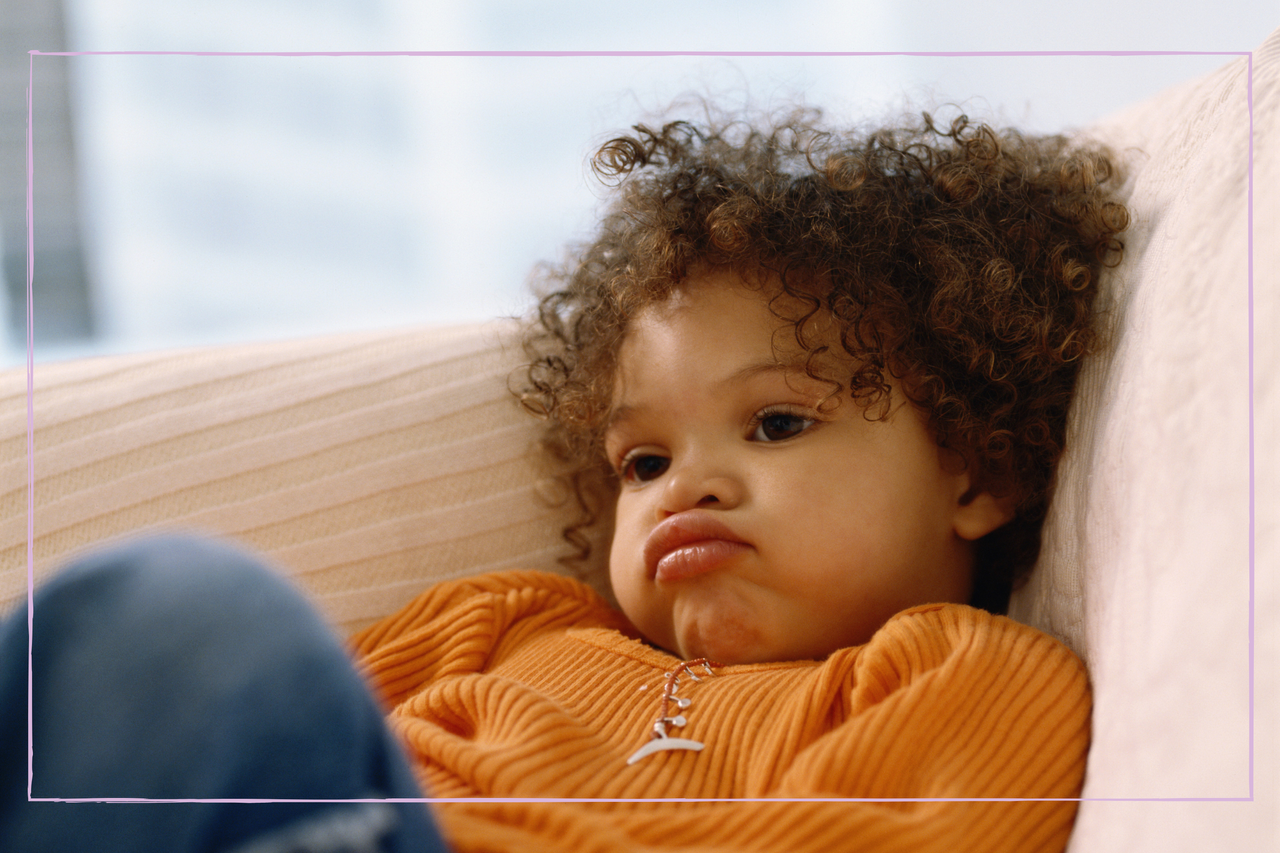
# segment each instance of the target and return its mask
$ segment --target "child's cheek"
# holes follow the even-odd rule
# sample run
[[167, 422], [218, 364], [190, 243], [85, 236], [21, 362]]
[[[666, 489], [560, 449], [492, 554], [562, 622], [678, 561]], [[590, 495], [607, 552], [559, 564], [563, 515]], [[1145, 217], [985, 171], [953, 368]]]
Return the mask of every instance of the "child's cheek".
[[648, 591], [642, 557], [642, 542], [637, 542], [623, 519], [619, 516], [610, 552], [609, 574], [612, 591], [622, 611], [637, 628], [648, 636], [652, 619], [653, 602], [645, 600], [652, 597], [652, 589]]

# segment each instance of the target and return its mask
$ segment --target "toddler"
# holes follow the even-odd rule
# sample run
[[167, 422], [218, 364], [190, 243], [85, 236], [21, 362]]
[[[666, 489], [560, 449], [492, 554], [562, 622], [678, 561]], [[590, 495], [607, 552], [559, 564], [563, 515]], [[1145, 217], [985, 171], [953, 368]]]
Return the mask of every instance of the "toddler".
[[[1080, 358], [1093, 347], [1092, 306], [1100, 266], [1117, 258], [1128, 213], [1106, 195], [1115, 176], [1106, 152], [955, 121], [859, 136], [825, 131], [817, 114], [800, 112], [767, 129], [728, 120], [641, 128], [600, 148], [594, 167], [619, 188], [594, 241], [552, 279], [528, 338], [524, 405], [548, 419], [547, 447], [566, 464], [583, 516], [566, 534], [587, 551], [584, 527], [612, 518], [609, 579], [620, 613], [579, 583], [554, 574], [504, 573], [443, 584], [353, 640], [427, 789], [441, 797], [643, 799], [641, 804], [442, 805], [437, 813], [458, 849], [520, 849], [1053, 850], [1065, 846], [1083, 776], [1090, 699], [1082, 664], [1052, 639], [997, 615], [1035, 558]], [[651, 799], [795, 798], [805, 802], [659, 804]], [[935, 798], [1040, 798], [1040, 802], [937, 803]], [[834, 797], [912, 802], [813, 802]]]
[[[166, 764], [125, 796], [328, 799], [410, 797], [427, 790], [449, 850], [1053, 850], [1065, 847], [1083, 777], [1089, 722], [1088, 680], [1080, 661], [1053, 639], [998, 615], [1035, 559], [1078, 366], [1094, 345], [1092, 306], [1100, 267], [1118, 259], [1127, 212], [1108, 197], [1116, 176], [1107, 151], [956, 121], [860, 134], [827, 130], [816, 112], [801, 111], [760, 127], [730, 118], [642, 127], [601, 147], [593, 165], [617, 192], [594, 240], [550, 277], [525, 341], [531, 360], [518, 389], [524, 406], [547, 420], [546, 447], [563, 465], [581, 514], [564, 533], [585, 561], [594, 526], [610, 531], [609, 583], [617, 608], [575, 578], [531, 571], [484, 575], [438, 585], [349, 641], [409, 759], [387, 740], [360, 688], [328, 675], [289, 693], [288, 702], [324, 703], [324, 713], [281, 710], [279, 732], [246, 744], [235, 725], [220, 747], [194, 750], [238, 757], [212, 794]], [[397, 812], [232, 812], [214, 849], [439, 849], [430, 827], [401, 802]], [[188, 638], [156, 672], [189, 671], [188, 656], [265, 622], [278, 645], [261, 680], [278, 691], [279, 672], [331, 673], [337, 653], [314, 654], [317, 621], [274, 592], [258, 592], [265, 614]], [[67, 589], [80, 577], [101, 585], [102, 562], [125, 570], [177, 562], [250, 563], [215, 543], [163, 540], [79, 566], [38, 596], [48, 651], [77, 613]], [[139, 617], [149, 621], [227, 609], [225, 592], [188, 591]], [[204, 738], [223, 705], [260, 709], [255, 689], [181, 713]], [[67, 746], [66, 770], [47, 769], [44, 781], [68, 797], [81, 759]], [[35, 674], [32, 688], [49, 709], [61, 704]], [[271, 765], [275, 790], [257, 782], [259, 764]], [[339, 746], [355, 759], [319, 763]], [[316, 728], [318, 716], [342, 720], [340, 728]], [[286, 644], [295, 623], [309, 639]], [[266, 816], [294, 831], [265, 830]], [[132, 587], [157, 589], [149, 574]]]

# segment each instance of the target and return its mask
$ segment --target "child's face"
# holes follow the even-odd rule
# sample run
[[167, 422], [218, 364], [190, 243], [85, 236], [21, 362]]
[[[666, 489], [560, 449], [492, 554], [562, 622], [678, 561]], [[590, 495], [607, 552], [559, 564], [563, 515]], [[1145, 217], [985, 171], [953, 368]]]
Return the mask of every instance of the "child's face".
[[968, 601], [972, 571], [971, 542], [1009, 519], [988, 494], [965, 500], [971, 478], [935, 444], [918, 411], [895, 388], [892, 413], [886, 420], [870, 421], [848, 395], [822, 403], [831, 386], [807, 377], [796, 361], [803, 356], [788, 325], [772, 314], [762, 293], [748, 290], [733, 273], [694, 275], [670, 300], [642, 311], [629, 328], [620, 359], [606, 450], [622, 478], [610, 564], [612, 586], [623, 611], [648, 639], [686, 659], [705, 656], [724, 663], [820, 658], [839, 648], [864, 643], [894, 612], [919, 603]]

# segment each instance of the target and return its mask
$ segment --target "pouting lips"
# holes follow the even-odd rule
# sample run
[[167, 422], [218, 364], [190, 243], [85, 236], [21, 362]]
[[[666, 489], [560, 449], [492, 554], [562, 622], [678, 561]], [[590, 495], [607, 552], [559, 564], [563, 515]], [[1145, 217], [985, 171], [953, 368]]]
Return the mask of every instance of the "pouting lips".
[[648, 578], [669, 581], [704, 573], [715, 568], [729, 558], [753, 547], [710, 512], [699, 510], [689, 510], [672, 516], [657, 525], [646, 539], [643, 550], [643, 555]]

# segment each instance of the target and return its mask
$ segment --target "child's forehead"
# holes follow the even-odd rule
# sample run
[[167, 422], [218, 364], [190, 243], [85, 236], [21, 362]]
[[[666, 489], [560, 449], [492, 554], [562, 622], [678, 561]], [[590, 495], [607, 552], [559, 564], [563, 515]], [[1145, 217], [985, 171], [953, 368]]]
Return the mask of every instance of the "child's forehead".
[[[744, 285], [735, 277], [722, 275], [688, 282], [665, 300], [637, 312], [622, 343], [613, 384], [610, 424], [625, 416], [632, 402], [683, 383], [713, 392], [729, 393], [749, 386], [761, 387], [784, 385], [797, 392], [822, 400], [850, 373], [853, 362], [825, 328], [832, 324], [812, 318], [807, 329], [808, 348], [798, 341], [794, 321], [777, 315], [772, 303], [777, 293]], [[826, 339], [826, 347], [814, 347], [820, 337]]]
[[746, 278], [734, 271], [721, 269], [690, 274], [662, 298], [639, 308], [627, 324], [619, 350], [620, 366], [630, 359], [633, 368], [647, 366], [643, 358], [627, 359], [644, 349], [650, 355], [655, 348], [682, 346], [712, 356], [725, 349], [750, 362], [735, 369], [758, 371], [799, 371], [803, 373], [822, 372], [823, 367], [844, 369], [853, 359], [844, 350], [838, 325], [830, 313], [812, 298], [784, 291], [777, 277], [764, 273]]

